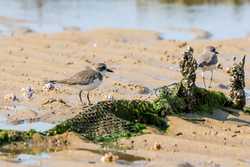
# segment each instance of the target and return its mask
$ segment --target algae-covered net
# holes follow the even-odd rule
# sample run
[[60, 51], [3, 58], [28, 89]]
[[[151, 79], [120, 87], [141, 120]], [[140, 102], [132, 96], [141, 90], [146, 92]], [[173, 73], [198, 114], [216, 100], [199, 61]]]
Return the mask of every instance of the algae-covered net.
[[51, 135], [63, 133], [66, 131], [71, 131], [76, 132], [87, 138], [94, 140], [101, 140], [105, 138], [114, 137], [129, 136], [133, 133], [138, 133], [145, 128], [143, 124], [152, 125], [160, 129], [165, 130], [167, 127], [167, 123], [165, 118], [159, 116], [155, 111], [152, 103], [147, 101], [133, 100], [118, 100], [114, 101], [103, 101], [96, 104], [87, 108], [83, 108], [83, 111], [77, 115], [73, 118], [65, 121], [54, 128], [48, 131], [47, 134]]

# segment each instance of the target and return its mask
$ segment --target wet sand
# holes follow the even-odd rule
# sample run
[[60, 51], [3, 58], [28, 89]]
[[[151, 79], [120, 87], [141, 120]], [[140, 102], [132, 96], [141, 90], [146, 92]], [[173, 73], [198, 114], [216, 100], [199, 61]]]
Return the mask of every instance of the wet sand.
[[[0, 107], [0, 113], [9, 114], [8, 120], [13, 123], [31, 119], [51, 123], [57, 123], [73, 116], [79, 112], [80, 104], [78, 97], [79, 86], [72, 86], [56, 85], [56, 90], [48, 91], [43, 90], [44, 80], [53, 79], [64, 79], [85, 68], [99, 62], [105, 62], [116, 72], [106, 77], [103, 84], [96, 90], [91, 92], [90, 97], [93, 102], [104, 100], [110, 95], [117, 99], [123, 98], [132, 99], [152, 99], [156, 97], [151, 93], [142, 93], [142, 87], [152, 89], [178, 81], [181, 77], [178, 71], [178, 62], [184, 49], [189, 45], [193, 47], [195, 56], [200, 54], [204, 46], [213, 45], [217, 47], [220, 54], [219, 60], [224, 69], [215, 71], [215, 79], [212, 89], [228, 92], [222, 85], [227, 86], [229, 81], [229, 77], [226, 71], [232, 65], [233, 55], [239, 59], [246, 54], [246, 87], [250, 90], [249, 70], [250, 38], [219, 40], [198, 40], [188, 41], [162, 40], [159, 33], [147, 31], [120, 29], [99, 29], [85, 32], [73, 31], [52, 34], [30, 33], [19, 33], [10, 37], [0, 37], [0, 44]], [[125, 148], [131, 148], [125, 152], [130, 154], [143, 156], [152, 160], [145, 162], [142, 166], [178, 166], [187, 162], [196, 166], [250, 166], [249, 150], [250, 144], [250, 116], [242, 113], [237, 117], [220, 112], [212, 118], [207, 118], [202, 122], [190, 122], [174, 116], [169, 117], [170, 127], [166, 134], [159, 134], [151, 129], [149, 134], [119, 141]], [[49, 154], [49, 158], [38, 160], [45, 166], [56, 166], [68, 164], [72, 166], [103, 166], [108, 165], [100, 161], [100, 155], [83, 151], [75, 150], [75, 148], [99, 148], [99, 146], [73, 138], [71, 144], [72, 149]], [[34, 89], [34, 96], [30, 99], [23, 98], [21, 89], [30, 86]], [[14, 103], [4, 101], [4, 95], [14, 93], [20, 101]], [[0, 161], [1, 166], [23, 166], [21, 164], [4, 161]], [[155, 142], [160, 143], [164, 149], [158, 151], [151, 150]], [[200, 70], [197, 76], [197, 85], [202, 86]], [[51, 99], [56, 99], [51, 103], [44, 103]], [[95, 161], [94, 165], [88, 161]], [[134, 144], [130, 146], [133, 139]]]

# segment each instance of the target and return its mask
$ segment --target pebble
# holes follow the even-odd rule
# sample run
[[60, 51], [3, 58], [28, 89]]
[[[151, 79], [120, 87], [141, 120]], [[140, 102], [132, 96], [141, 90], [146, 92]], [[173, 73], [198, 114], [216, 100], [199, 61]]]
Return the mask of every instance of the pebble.
[[238, 136], [235, 134], [231, 136], [233, 137], [231, 138]]
[[50, 83], [48, 83], [43, 86], [43, 90], [48, 91], [56, 89], [55, 88], [55, 84], [48, 82]]
[[114, 99], [115, 98], [111, 95], [107, 95], [106, 98], [108, 101], [113, 101]]
[[228, 73], [229, 74], [231, 70], [228, 66], [226, 69], [226, 73]]
[[222, 64], [218, 63], [220, 64], [217, 64], [217, 69], [221, 69], [222, 71], [223, 67]]
[[241, 133], [239, 129], [238, 131], [233, 132], [235, 133]]
[[178, 136], [182, 136], [184, 134], [181, 132], [179, 132], [175, 135]]
[[162, 148], [161, 144], [157, 143], [156, 142], [153, 146], [153, 150], [157, 151], [162, 149]]
[[101, 161], [104, 162], [109, 163], [114, 162], [119, 159], [119, 156], [114, 155], [110, 152], [108, 153], [107, 153], [103, 156], [101, 157]]
[[34, 89], [33, 91], [32, 87], [28, 86], [27, 88], [22, 88], [21, 91], [23, 96], [29, 99], [31, 99], [34, 93]]

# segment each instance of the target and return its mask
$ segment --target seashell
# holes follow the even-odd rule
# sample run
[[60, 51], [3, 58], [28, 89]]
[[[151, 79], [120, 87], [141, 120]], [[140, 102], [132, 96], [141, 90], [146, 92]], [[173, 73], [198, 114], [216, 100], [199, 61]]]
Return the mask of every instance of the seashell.
[[109, 101], [113, 101], [114, 99], [115, 98], [111, 95], [107, 95], [109, 96], [106, 96], [106, 99]]
[[32, 87], [28, 86], [27, 88], [22, 88], [21, 91], [23, 96], [29, 99], [31, 99], [34, 93], [34, 89], [33, 91]]
[[54, 84], [50, 82], [48, 83], [43, 86], [43, 90], [47, 91], [52, 90], [56, 89], [55, 88], [55, 84]]
[[103, 162], [110, 163], [115, 161], [119, 159], [119, 156], [114, 155], [110, 152], [108, 153], [107, 153], [103, 156], [101, 158], [102, 163]]
[[11, 102], [17, 101], [19, 99], [16, 97], [17, 96], [12, 93], [10, 94], [8, 94], [4, 96], [4, 101], [8, 102], [12, 101]]

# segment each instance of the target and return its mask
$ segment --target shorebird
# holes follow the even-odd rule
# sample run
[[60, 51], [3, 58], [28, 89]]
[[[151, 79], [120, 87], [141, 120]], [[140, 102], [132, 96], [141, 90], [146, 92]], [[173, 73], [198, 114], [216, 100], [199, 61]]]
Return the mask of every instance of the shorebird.
[[88, 104], [91, 105], [91, 103], [89, 97], [89, 92], [92, 90], [96, 89], [102, 82], [106, 72], [113, 72], [113, 70], [109, 69], [106, 64], [102, 63], [100, 63], [94, 68], [96, 69], [88, 68], [86, 69], [77, 73], [71, 77], [67, 79], [61, 80], [51, 80], [47, 82], [54, 83], [58, 83], [72, 85], [81, 85], [82, 87], [82, 88], [79, 93], [79, 97], [82, 104], [83, 104], [82, 97], [82, 93], [83, 91], [87, 91], [87, 96]]
[[211, 84], [213, 80], [213, 70], [216, 69], [218, 61], [218, 54], [219, 54], [214, 46], [208, 46], [206, 47], [205, 47], [203, 52], [199, 58], [198, 61], [198, 67], [201, 68], [202, 72], [202, 77], [204, 86], [206, 89], [206, 86], [204, 72], [209, 71], [211, 72], [211, 76], [210, 80], [209, 89], [211, 86]]

